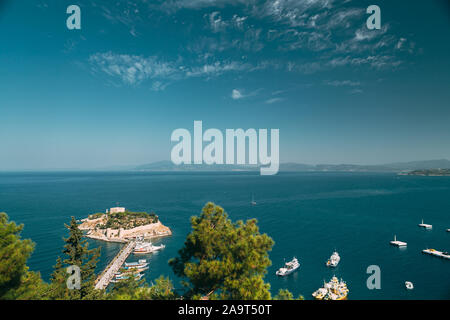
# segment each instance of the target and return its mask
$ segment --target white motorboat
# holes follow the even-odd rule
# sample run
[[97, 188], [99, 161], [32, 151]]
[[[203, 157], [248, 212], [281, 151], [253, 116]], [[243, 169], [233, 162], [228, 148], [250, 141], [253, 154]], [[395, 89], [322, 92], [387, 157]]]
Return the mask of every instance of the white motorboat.
[[335, 267], [339, 264], [340, 260], [340, 256], [339, 256], [338, 252], [335, 251], [330, 257], [327, 262], [326, 265], [330, 267]]
[[410, 290], [414, 289], [414, 286], [412, 282], [408, 281], [406, 281], [405, 284], [406, 289]]
[[286, 276], [290, 274], [296, 270], [300, 267], [300, 263], [298, 262], [297, 258], [294, 257], [291, 261], [285, 263], [285, 266], [276, 271], [276, 275], [281, 276]]
[[165, 246], [166, 245], [162, 244], [158, 246], [153, 245], [151, 242], [138, 242], [135, 247], [135, 248], [133, 252], [135, 254], [147, 254], [155, 252], [161, 250], [165, 248]]

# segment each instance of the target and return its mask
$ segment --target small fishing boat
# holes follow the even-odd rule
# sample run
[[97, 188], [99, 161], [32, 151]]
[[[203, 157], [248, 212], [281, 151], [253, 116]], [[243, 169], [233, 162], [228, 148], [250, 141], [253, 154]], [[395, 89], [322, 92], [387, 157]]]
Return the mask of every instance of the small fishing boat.
[[115, 283], [126, 280], [130, 278], [130, 276], [133, 276], [135, 280], [140, 280], [143, 276], [143, 274], [139, 273], [116, 273], [111, 281], [113, 283]]
[[127, 273], [142, 272], [147, 270], [150, 268], [147, 266], [144, 267], [125, 267], [123, 268], [125, 273]]
[[410, 290], [414, 289], [414, 287], [413, 283], [409, 281], [405, 281], [405, 285], [406, 289]]
[[125, 263], [123, 268], [126, 269], [143, 268], [147, 267], [148, 265], [147, 261], [145, 259], [141, 259], [137, 262]]

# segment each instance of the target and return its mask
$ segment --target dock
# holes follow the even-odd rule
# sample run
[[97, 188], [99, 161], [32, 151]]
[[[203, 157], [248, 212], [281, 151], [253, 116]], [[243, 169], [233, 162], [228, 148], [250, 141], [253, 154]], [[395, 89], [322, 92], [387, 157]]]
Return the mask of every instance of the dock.
[[106, 289], [116, 273], [118, 272], [128, 257], [133, 251], [136, 245], [136, 241], [130, 241], [125, 245], [108, 265], [102, 273], [100, 274], [95, 283], [95, 289]]
[[406, 242], [398, 241], [396, 238], [396, 234], [394, 237], [394, 240], [389, 242], [391, 243], [389, 244], [399, 247], [406, 247], [407, 245], [407, 243]]
[[422, 223], [418, 224], [418, 226], [426, 229], [432, 229], [432, 225], [428, 224], [425, 224], [422, 218]]
[[426, 249], [422, 251], [423, 253], [431, 255], [442, 258], [446, 259], [450, 259], [450, 253], [446, 252], [442, 252], [434, 249]]

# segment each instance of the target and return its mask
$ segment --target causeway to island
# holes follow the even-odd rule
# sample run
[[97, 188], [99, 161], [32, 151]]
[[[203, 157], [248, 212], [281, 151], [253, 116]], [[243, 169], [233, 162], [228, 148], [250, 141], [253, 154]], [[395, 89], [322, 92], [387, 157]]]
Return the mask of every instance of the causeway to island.
[[104, 213], [98, 213], [90, 215], [85, 219], [81, 220], [80, 229], [86, 231], [85, 236], [90, 238], [104, 241], [126, 243], [95, 281], [95, 289], [106, 289], [111, 282], [118, 276], [120, 269], [125, 262], [128, 256], [139, 247], [144, 246], [149, 247], [148, 254], [165, 246], [156, 247], [145, 241], [150, 239], [172, 235], [171, 230], [160, 222], [158, 217], [155, 213], [137, 212], [131, 212], [122, 207], [115, 207], [108, 210]]

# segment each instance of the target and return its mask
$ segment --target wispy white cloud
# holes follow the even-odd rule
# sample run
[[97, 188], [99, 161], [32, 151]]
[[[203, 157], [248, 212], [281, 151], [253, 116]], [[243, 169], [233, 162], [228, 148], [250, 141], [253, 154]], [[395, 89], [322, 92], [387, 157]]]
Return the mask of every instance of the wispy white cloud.
[[[361, 68], [370, 68], [374, 70], [391, 70], [403, 65], [402, 57], [406, 53], [412, 53], [415, 49], [415, 44], [404, 37], [396, 36], [388, 23], [383, 23], [382, 30], [368, 30], [365, 26], [366, 14], [364, 8], [352, 5], [349, 0], [277, 0], [273, 1], [253, 0], [168, 0], [134, 5], [132, 1], [125, 1], [117, 6], [101, 7], [102, 15], [113, 23], [120, 23], [129, 27], [130, 35], [139, 36], [139, 28], [135, 25], [146, 21], [140, 18], [142, 12], [148, 14], [148, 8], [159, 8], [175, 16], [180, 9], [199, 10], [199, 16], [204, 18], [190, 23], [189, 28], [193, 30], [198, 27], [201, 33], [193, 32], [192, 38], [186, 37], [185, 49], [180, 51], [181, 61], [166, 61], [157, 56], [150, 57], [104, 53], [98, 53], [91, 56], [89, 61], [94, 71], [104, 73], [129, 85], [136, 85], [150, 79], [152, 84], [152, 90], [163, 90], [172, 82], [195, 77], [209, 79], [233, 72], [242, 76], [246, 73], [264, 70], [296, 72], [308, 74], [346, 67]], [[234, 7], [235, 11], [227, 10]]]
[[363, 93], [363, 90], [360, 88], [356, 88], [351, 90], [350, 89], [350, 94], [359, 94]]
[[284, 98], [278, 97], [274, 97], [276, 98], [271, 98], [265, 101], [266, 104], [273, 104], [279, 102], [284, 101]]
[[232, 5], [252, 3], [256, 1], [253, 0], [165, 0], [161, 2], [161, 8], [170, 12], [182, 9], [201, 9], [211, 7], [223, 7], [227, 5]]
[[253, 67], [249, 64], [236, 61], [222, 62], [224, 61], [217, 61], [210, 64], [206, 64], [199, 66], [194, 66], [187, 69], [185, 75], [188, 77], [216, 77], [228, 72], [244, 71], [249, 70]]
[[325, 9], [331, 9], [333, 6], [334, 0], [277, 0], [275, 1], [265, 1], [262, 6], [255, 6], [253, 9], [254, 14], [263, 17], [270, 17], [275, 20], [280, 21], [293, 27], [306, 26], [310, 20], [308, 19], [316, 12]]
[[244, 98], [244, 95], [237, 89], [233, 89], [231, 94], [231, 98], [234, 100], [238, 100]]
[[358, 81], [344, 80], [336, 80], [330, 81], [328, 80], [323, 82], [326, 84], [332, 86], [338, 87], [345, 86], [356, 87], [361, 85], [362, 84]]
[[242, 16], [235, 14], [229, 19], [223, 19], [219, 11], [215, 11], [205, 15], [208, 21], [208, 25], [212, 32], [216, 33], [221, 32], [225, 32], [231, 29], [239, 30], [243, 30], [245, 21], [248, 17]]
[[159, 78], [176, 78], [179, 70], [172, 63], [161, 61], [156, 57], [146, 57], [135, 55], [119, 54], [115, 54], [111, 52], [105, 53], [97, 53], [89, 57], [89, 61], [92, 67], [93, 71], [100, 71], [106, 73], [107, 75], [120, 78], [124, 83], [132, 85], [140, 83], [145, 80]]
[[159, 91], [165, 89], [169, 83], [180, 80], [195, 77], [202, 77], [206, 79], [217, 77], [229, 72], [250, 71], [254, 68], [252, 65], [235, 61], [217, 61], [213, 63], [206, 64], [185, 66], [178, 61], [165, 61], [155, 56], [146, 57], [137, 55], [117, 54], [110, 52], [98, 53], [94, 54], [89, 57], [89, 63], [93, 72], [98, 73], [102, 73], [114, 78], [118, 79], [123, 83], [129, 85], [137, 85], [149, 79], [153, 80], [152, 86], [152, 90]]
[[151, 90], [156, 92], [165, 90], [169, 83], [164, 83], [160, 81], [153, 81], [151, 85]]
[[259, 89], [249, 92], [244, 91], [246, 90], [240, 89], [233, 89], [231, 93], [231, 98], [234, 100], [238, 100], [242, 99], [256, 96], [260, 93], [261, 89]]

